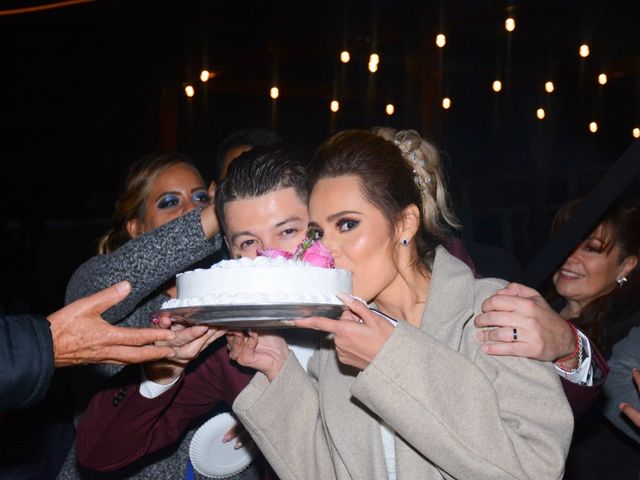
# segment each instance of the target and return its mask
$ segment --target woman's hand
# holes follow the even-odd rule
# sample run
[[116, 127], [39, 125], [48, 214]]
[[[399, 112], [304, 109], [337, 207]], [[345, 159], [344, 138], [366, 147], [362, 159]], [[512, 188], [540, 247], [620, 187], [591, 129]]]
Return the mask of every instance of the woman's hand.
[[205, 325], [186, 327], [184, 325], [173, 323], [165, 318], [161, 318], [156, 325], [160, 328], [169, 328], [175, 333], [175, 337], [172, 341], [156, 342], [156, 345], [166, 346], [172, 348], [174, 352], [174, 357], [169, 360], [163, 360], [155, 362], [151, 362], [144, 365], [145, 375], [149, 380], [162, 384], [168, 384], [180, 376], [189, 363], [194, 359], [207, 347], [217, 339], [221, 337], [226, 333], [226, 329], [211, 328]]
[[349, 309], [343, 313], [339, 321], [318, 317], [314, 317], [293, 321], [296, 327], [315, 329], [334, 334], [334, 341], [336, 352], [341, 363], [355, 367], [361, 370], [365, 369], [373, 360], [392, 333], [394, 326], [387, 320], [372, 311], [363, 303], [350, 297], [340, 295], [341, 299]]
[[[640, 412], [630, 404], [625, 402], [621, 402], [619, 406], [620, 410], [638, 427], [640, 428]], [[640, 371], [636, 368], [632, 368], [632, 376], [637, 388], [640, 394]]]
[[222, 443], [227, 443], [235, 439], [237, 440], [234, 446], [236, 450], [253, 443], [252, 439], [244, 427], [240, 422], [236, 421], [236, 422], [225, 434], [222, 439]]
[[227, 332], [227, 345], [230, 352], [230, 358], [234, 360], [241, 365], [252, 368], [261, 372], [271, 381], [275, 378], [286, 361], [289, 351], [287, 344], [281, 336], [267, 332], [253, 332], [246, 334], [240, 331]]
[[481, 348], [486, 353], [492, 355], [504, 355], [524, 357], [544, 361], [553, 361], [569, 355], [574, 351], [576, 343], [574, 331], [562, 317], [554, 311], [536, 290], [517, 283], [512, 283], [483, 302], [482, 307], [483, 313], [475, 317], [475, 326], [479, 328], [496, 327], [477, 332], [478, 339], [483, 343]]

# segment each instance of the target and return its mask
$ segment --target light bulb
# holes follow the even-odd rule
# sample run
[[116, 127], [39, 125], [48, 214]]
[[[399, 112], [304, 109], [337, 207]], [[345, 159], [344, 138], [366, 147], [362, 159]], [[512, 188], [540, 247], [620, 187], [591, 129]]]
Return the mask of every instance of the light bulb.
[[341, 62], [346, 64], [347, 63], [350, 61], [350, 54], [349, 52], [345, 50], [340, 53], [340, 58]]
[[339, 110], [339, 103], [337, 100], [333, 100], [330, 104], [330, 110], [335, 113], [336, 112]]
[[442, 105], [443, 109], [447, 110], [448, 109], [451, 107], [451, 99], [448, 97], [446, 97], [442, 99]]
[[595, 121], [591, 121], [589, 125], [589, 129], [591, 133], [596, 133], [598, 130], [598, 125]]
[[390, 104], [387, 104], [385, 109], [386, 113], [386, 114], [390, 116], [394, 114], [395, 110], [395, 108], [393, 104], [389, 103]]
[[446, 37], [445, 35], [441, 33], [436, 36], [436, 42], [435, 40], [436, 45], [440, 48], [443, 48], [446, 44]]
[[545, 91], [549, 93], [552, 93], [555, 89], [554, 83], [550, 81], [547, 81], [545, 84]]
[[210, 72], [205, 69], [204, 71], [203, 69], [200, 75], [200, 80], [203, 82], [207, 82], [210, 77]]
[[502, 82], [499, 80], [495, 80], [492, 85], [492, 88], [494, 92], [500, 92], [502, 89]]
[[505, 29], [509, 32], [510, 32], [514, 31], [516, 26], [515, 19], [510, 17], [505, 20]]
[[607, 83], [608, 79], [607, 75], [604, 73], [602, 73], [598, 75], [598, 82], [600, 85], [604, 85]]
[[590, 53], [590, 50], [588, 45], [586, 44], [584, 44], [579, 47], [579, 55], [584, 58], [588, 57]]
[[276, 99], [279, 97], [279, 88], [274, 86], [270, 90], [270, 97], [275, 100]]
[[546, 114], [544, 109], [542, 108], [538, 108], [536, 112], [536, 116], [539, 120], [543, 120], [545, 118]]
[[194, 96], [195, 92], [194, 87], [191, 85], [187, 85], [185, 88], [185, 94], [190, 98]]

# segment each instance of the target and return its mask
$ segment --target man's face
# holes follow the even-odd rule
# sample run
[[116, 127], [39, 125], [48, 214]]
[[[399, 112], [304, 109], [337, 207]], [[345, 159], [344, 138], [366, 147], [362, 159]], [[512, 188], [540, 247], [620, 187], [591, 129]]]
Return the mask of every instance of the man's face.
[[307, 206], [298, 196], [293, 188], [289, 187], [270, 192], [265, 195], [232, 201], [225, 204], [224, 209], [226, 224], [225, 237], [233, 257], [243, 257], [256, 258], [256, 249], [264, 249], [273, 248], [293, 252], [306, 235], [308, 220], [308, 211]]

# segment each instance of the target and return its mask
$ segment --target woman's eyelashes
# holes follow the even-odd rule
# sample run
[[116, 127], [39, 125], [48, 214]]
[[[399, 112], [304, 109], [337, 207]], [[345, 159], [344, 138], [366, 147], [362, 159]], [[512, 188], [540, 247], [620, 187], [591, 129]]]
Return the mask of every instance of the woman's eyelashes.
[[195, 205], [201, 206], [205, 206], [211, 203], [211, 198], [206, 190], [202, 189], [204, 190], [199, 190], [193, 193], [191, 197], [192, 200]]
[[166, 209], [174, 207], [180, 204], [180, 196], [173, 194], [166, 194], [161, 197], [156, 205], [160, 209]]
[[347, 218], [342, 218], [338, 220], [336, 224], [340, 232], [347, 232], [352, 230], [358, 226], [360, 222], [358, 220]]
[[289, 237], [296, 234], [298, 231], [298, 229], [294, 228], [287, 228], [280, 232], [280, 236], [283, 237]]
[[240, 244], [240, 249], [244, 251], [248, 249], [253, 249], [257, 248], [258, 245], [256, 240], [254, 239], [247, 239], [249, 240], [242, 241]]

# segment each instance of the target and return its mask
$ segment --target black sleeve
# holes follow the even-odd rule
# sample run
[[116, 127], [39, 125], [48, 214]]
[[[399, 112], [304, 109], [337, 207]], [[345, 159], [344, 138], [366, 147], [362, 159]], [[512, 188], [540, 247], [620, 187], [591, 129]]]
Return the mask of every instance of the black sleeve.
[[36, 403], [42, 400], [46, 394], [55, 369], [53, 346], [49, 323], [44, 317], [28, 315], [1, 315], [0, 320], [0, 412], [12, 409], [22, 408]]

